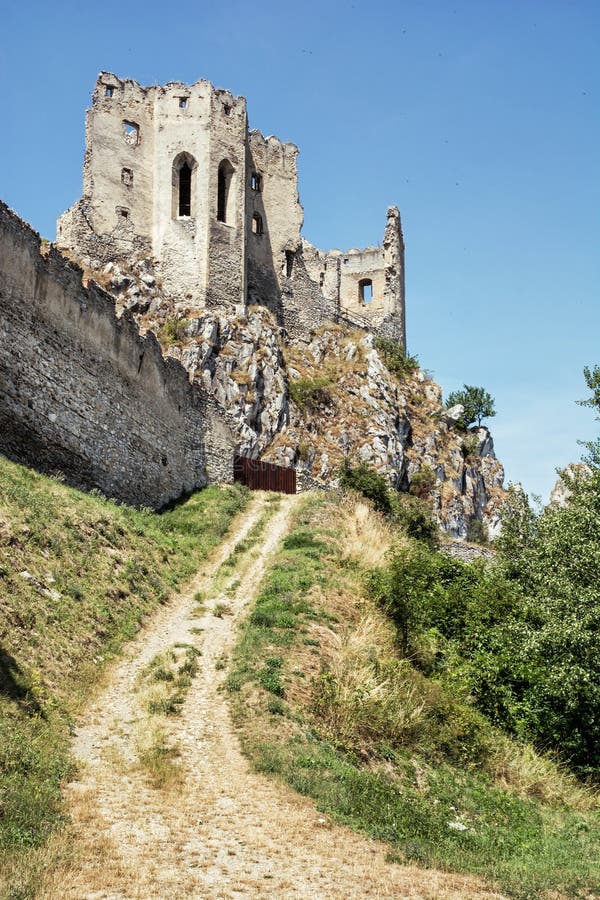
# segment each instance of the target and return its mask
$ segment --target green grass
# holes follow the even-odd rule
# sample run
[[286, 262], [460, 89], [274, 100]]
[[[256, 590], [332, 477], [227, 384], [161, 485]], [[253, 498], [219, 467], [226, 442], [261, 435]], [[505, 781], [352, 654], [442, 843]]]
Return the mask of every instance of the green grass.
[[212, 548], [221, 541], [234, 515], [246, 505], [247, 491], [239, 488], [208, 488], [163, 514], [121, 506], [96, 495], [79, 492], [0, 457], [0, 850], [5, 856], [40, 845], [64, 820], [59, 788], [71, 768], [68, 748], [72, 716], [96, 688], [104, 666], [136, 632], [142, 620], [195, 572]]
[[146, 708], [151, 715], [178, 715], [181, 711], [187, 692], [198, 669], [198, 658], [201, 654], [200, 650], [188, 644], [177, 644], [159, 654], [158, 653], [142, 673], [142, 689], [146, 696]]
[[[227, 681], [245, 752], [257, 770], [279, 777], [302, 794], [314, 798], [320, 811], [364, 834], [390, 843], [390, 863], [399, 862], [482, 876], [515, 898], [543, 897], [545, 891], [559, 891], [561, 896], [590, 897], [600, 888], [600, 823], [592, 795], [582, 804], [583, 789], [574, 789], [570, 806], [568, 782], [556, 802], [540, 800], [535, 791], [503, 783], [494, 771], [495, 748], [508, 739], [498, 734], [486, 720], [458, 698], [444, 695], [441, 687], [413, 670], [407, 660], [382, 662], [373, 647], [364, 663], [377, 672], [384, 690], [380, 710], [370, 701], [368, 725], [375, 735], [332, 730], [320, 701], [333, 676], [323, 664], [312, 673], [310, 698], [306, 697], [305, 669], [311, 654], [321, 653], [316, 637], [327, 626], [341, 637], [364, 610], [362, 575], [344, 562], [331, 532], [340, 515], [331, 499], [307, 496], [281, 552], [266, 576], [258, 598], [242, 630]], [[393, 735], [390, 717], [389, 738], [385, 738], [388, 711], [383, 706], [392, 696], [394, 672], [416, 693], [409, 702], [424, 709], [417, 728]], [[349, 718], [369, 699], [360, 682], [351, 698], [340, 702]], [[350, 598], [347, 624], [337, 608], [328, 609], [328, 598], [345, 591]], [[547, 762], [546, 777], [562, 779]], [[511, 751], [518, 762], [523, 752], [516, 744]]]

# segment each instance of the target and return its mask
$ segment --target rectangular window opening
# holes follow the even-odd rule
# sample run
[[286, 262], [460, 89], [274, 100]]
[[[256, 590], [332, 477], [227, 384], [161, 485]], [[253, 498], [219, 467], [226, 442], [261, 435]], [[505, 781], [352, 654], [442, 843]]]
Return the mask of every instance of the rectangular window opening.
[[140, 133], [139, 124], [123, 120], [123, 134], [125, 142], [133, 146], [137, 145], [139, 143]]
[[110, 98], [112, 98], [114, 94], [114, 87], [109, 85], [108, 84], [105, 88], [105, 97]]
[[262, 180], [260, 174], [254, 171], [251, 175], [250, 184], [252, 191], [260, 192], [262, 188]]
[[187, 108], [188, 104], [188, 98], [186, 97], [180, 97], [179, 100], [179, 107], [183, 109]]
[[121, 175], [121, 180], [124, 185], [130, 187], [133, 185], [133, 180], [134, 176], [133, 174], [133, 170], [129, 168], [122, 168]]
[[368, 279], [362, 279], [359, 283], [359, 297], [360, 303], [364, 305], [368, 305], [372, 301], [373, 297], [373, 289], [372, 280]]

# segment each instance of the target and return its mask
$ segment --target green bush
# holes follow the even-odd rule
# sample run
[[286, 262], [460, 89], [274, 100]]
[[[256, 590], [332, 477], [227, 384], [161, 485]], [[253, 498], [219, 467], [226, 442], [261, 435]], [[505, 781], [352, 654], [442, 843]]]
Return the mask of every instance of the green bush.
[[407, 355], [404, 349], [400, 343], [392, 339], [383, 337], [377, 337], [374, 342], [375, 349], [378, 351], [388, 371], [400, 378], [405, 378], [419, 368], [419, 363], [416, 356]]
[[488, 544], [488, 538], [486, 528], [482, 521], [473, 518], [468, 524], [466, 537], [467, 541], [484, 545]]
[[386, 478], [378, 473], [366, 463], [362, 462], [353, 467], [349, 459], [345, 458], [340, 471], [340, 485], [344, 488], [356, 491], [372, 501], [377, 510], [388, 516], [392, 513], [392, 504], [390, 486]]
[[398, 493], [392, 495], [393, 519], [404, 531], [407, 535], [432, 547], [436, 547], [439, 539], [439, 528], [433, 517], [430, 505], [419, 497], [408, 494]]
[[331, 391], [332, 383], [330, 378], [323, 376], [318, 377], [304, 377], [294, 380], [290, 380], [288, 384], [288, 389], [290, 398], [300, 410], [314, 410], [321, 406], [327, 406], [332, 404], [332, 395]]
[[167, 317], [162, 326], [158, 329], [157, 336], [160, 342], [163, 346], [168, 347], [182, 342], [186, 335], [186, 329], [187, 321], [183, 319], [179, 319], [173, 316]]
[[482, 419], [495, 416], [494, 399], [484, 388], [464, 384], [462, 390], [449, 393], [445, 406], [449, 408], [459, 404], [465, 408], [462, 418], [457, 422], [457, 426], [465, 430], [476, 421], [480, 427]]

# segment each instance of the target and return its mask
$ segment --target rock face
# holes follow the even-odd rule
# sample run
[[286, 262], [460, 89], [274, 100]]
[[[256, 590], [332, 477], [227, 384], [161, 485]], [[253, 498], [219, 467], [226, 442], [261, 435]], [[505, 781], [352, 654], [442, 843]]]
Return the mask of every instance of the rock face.
[[458, 430], [463, 408], [443, 409], [441, 388], [420, 370], [400, 378], [388, 371], [372, 333], [339, 325], [326, 326], [301, 338], [291, 336], [278, 326], [274, 313], [257, 304], [232, 312], [196, 309], [165, 295], [151, 260], [139, 260], [127, 270], [115, 263], [96, 270], [91, 262], [94, 277], [117, 297], [117, 308], [134, 314], [142, 331], [155, 331], [166, 355], [181, 361], [191, 380], [201, 384], [224, 409], [242, 454], [287, 466], [295, 466], [303, 483], [334, 488], [343, 458], [365, 462], [387, 477], [398, 490], [419, 493], [431, 501], [440, 526], [450, 535], [464, 541], [473, 530], [473, 523], [481, 522], [488, 536], [493, 538], [499, 531], [499, 513], [504, 497], [503, 468], [495, 456], [492, 437], [486, 427]]
[[590, 467], [583, 463], [574, 463], [566, 466], [559, 474], [559, 476], [550, 494], [549, 504], [561, 508], [563, 508], [567, 506], [572, 495], [572, 491], [569, 482], [578, 479], [586, 479], [591, 473]]

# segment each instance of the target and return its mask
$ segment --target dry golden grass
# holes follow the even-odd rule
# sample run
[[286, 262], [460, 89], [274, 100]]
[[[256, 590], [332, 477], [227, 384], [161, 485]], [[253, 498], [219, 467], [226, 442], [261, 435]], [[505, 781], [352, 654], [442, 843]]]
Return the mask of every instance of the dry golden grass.
[[489, 766], [498, 784], [523, 797], [530, 797], [552, 805], [565, 805], [581, 811], [596, 809], [599, 803], [598, 794], [589, 788], [581, 785], [574, 776], [563, 770], [553, 759], [539, 755], [530, 745], [521, 746], [505, 738], [499, 742], [490, 761]]
[[359, 747], [363, 741], [368, 745], [380, 739], [400, 744], [411, 741], [419, 730], [427, 713], [425, 699], [413, 675], [412, 668], [408, 662], [394, 658], [394, 636], [391, 626], [380, 613], [374, 611], [365, 613], [353, 626], [335, 632], [331, 630], [321, 644], [322, 674], [316, 685], [315, 701], [321, 720], [330, 734], [347, 746]]
[[365, 568], [371, 568], [382, 564], [396, 537], [393, 533], [389, 524], [382, 515], [374, 511], [372, 507], [363, 499], [356, 495], [349, 494], [344, 500], [341, 508], [343, 537], [341, 548], [342, 558], [356, 562]]

